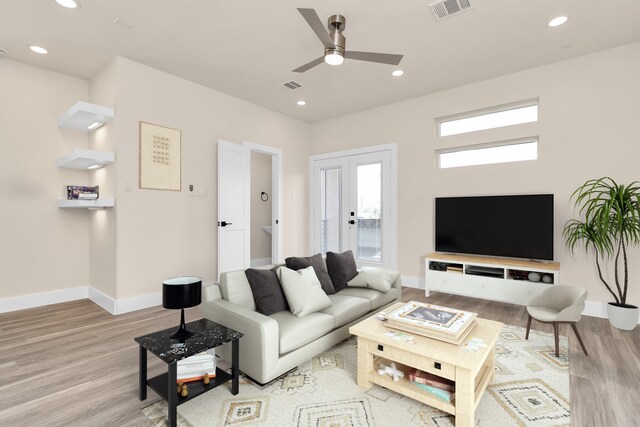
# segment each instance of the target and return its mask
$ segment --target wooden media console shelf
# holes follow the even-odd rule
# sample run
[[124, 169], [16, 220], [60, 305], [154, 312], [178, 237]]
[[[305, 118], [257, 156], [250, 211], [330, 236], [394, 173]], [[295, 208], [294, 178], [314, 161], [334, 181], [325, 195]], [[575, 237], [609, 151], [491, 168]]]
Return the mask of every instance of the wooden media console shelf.
[[433, 253], [425, 256], [426, 297], [432, 291], [442, 292], [525, 305], [533, 298], [548, 288], [559, 283], [559, 274], [560, 264], [556, 262], [547, 262], [500, 258], [483, 257], [467, 255], [443, 254]]

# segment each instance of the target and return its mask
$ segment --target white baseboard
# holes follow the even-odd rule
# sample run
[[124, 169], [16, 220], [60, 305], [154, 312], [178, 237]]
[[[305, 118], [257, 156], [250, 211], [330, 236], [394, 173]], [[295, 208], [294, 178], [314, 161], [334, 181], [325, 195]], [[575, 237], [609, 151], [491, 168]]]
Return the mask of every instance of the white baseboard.
[[425, 280], [424, 278], [409, 276], [401, 276], [401, 282], [402, 286], [419, 289], [425, 289]]
[[[582, 315], [594, 317], [604, 318], [608, 318], [607, 313], [607, 303], [594, 301], [585, 301], [585, 308], [583, 311]], [[401, 276], [401, 280], [402, 286], [419, 289], [425, 289], [426, 285], [424, 278], [409, 276]]]
[[162, 304], [162, 293], [160, 292], [120, 299], [115, 299], [90, 286], [79, 287], [46, 292], [4, 298], [0, 298], [0, 313], [10, 312], [14, 311], [83, 299], [89, 299], [102, 308], [112, 314], [116, 315], [151, 307], [157, 306]]
[[252, 267], [256, 267], [261, 266], [268, 265], [272, 264], [272, 259], [270, 258], [262, 258], [260, 259], [251, 259], [250, 262], [250, 266]]
[[162, 304], [162, 292], [157, 292], [138, 296], [120, 299], [116, 300], [116, 309], [114, 314], [122, 314], [146, 308], [157, 306]]
[[4, 298], [0, 298], [0, 313], [8, 312], [43, 306], [53, 304], [88, 298], [88, 286], [81, 287], [77, 287], [25, 295]]
[[112, 314], [116, 314], [116, 300], [100, 291], [90, 286], [88, 288], [88, 298], [96, 304], [103, 308], [105, 310]]

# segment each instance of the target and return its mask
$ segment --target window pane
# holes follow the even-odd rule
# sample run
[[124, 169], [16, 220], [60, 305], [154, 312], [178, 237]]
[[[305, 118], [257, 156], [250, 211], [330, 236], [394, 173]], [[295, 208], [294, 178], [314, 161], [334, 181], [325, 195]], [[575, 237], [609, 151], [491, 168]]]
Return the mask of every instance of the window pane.
[[538, 105], [522, 107], [507, 110], [447, 121], [441, 121], [439, 124], [439, 136], [447, 136], [482, 130], [490, 129], [519, 124], [538, 121]]
[[340, 215], [341, 209], [340, 203], [341, 199], [341, 169], [332, 169], [322, 170], [320, 178], [321, 182], [321, 250], [323, 254], [328, 251], [337, 252], [341, 252], [340, 242], [341, 238], [341, 219]]
[[513, 162], [537, 159], [537, 141], [520, 143], [482, 148], [466, 149], [453, 152], [445, 152], [439, 154], [439, 167], [444, 168], [501, 163]]
[[356, 259], [366, 261], [382, 262], [382, 231], [381, 227], [382, 195], [382, 163], [373, 163], [375, 164], [361, 165], [357, 165], [357, 228], [356, 232], [357, 238]]

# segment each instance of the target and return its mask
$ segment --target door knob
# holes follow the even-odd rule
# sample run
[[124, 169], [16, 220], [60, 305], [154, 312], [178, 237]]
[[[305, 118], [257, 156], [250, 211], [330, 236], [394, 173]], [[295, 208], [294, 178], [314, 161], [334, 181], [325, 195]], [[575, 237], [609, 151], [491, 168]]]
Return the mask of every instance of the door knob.
[[356, 223], [356, 221], [354, 220], [349, 220], [348, 223], [352, 225]]
[[226, 227], [228, 225], [232, 225], [232, 223], [224, 221], [221, 221], [220, 225], [223, 227]]

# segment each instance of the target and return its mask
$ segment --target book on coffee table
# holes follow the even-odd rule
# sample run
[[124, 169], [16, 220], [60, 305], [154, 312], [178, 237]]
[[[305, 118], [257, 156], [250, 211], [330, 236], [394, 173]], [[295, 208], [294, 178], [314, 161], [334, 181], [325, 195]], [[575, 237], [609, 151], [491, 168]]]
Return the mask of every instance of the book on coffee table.
[[414, 368], [412, 368], [408, 374], [407, 379], [413, 382], [432, 386], [446, 391], [453, 392], [455, 391], [455, 382], [439, 376]]
[[477, 313], [413, 301], [411, 301], [386, 316], [387, 326], [455, 344], [460, 344], [467, 336], [475, 324]]

